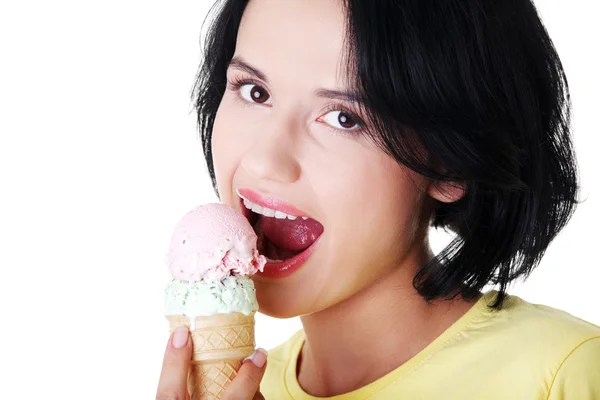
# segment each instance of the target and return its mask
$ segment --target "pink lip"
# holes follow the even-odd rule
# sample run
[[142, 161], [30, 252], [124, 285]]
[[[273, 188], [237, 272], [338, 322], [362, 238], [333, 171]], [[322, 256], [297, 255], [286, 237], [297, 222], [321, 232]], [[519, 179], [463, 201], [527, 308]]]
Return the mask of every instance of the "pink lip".
[[316, 246], [320, 239], [320, 236], [311, 246], [297, 255], [291, 258], [281, 262], [272, 262], [268, 261], [262, 272], [258, 271], [256, 275], [264, 278], [275, 279], [279, 279], [284, 278], [292, 274], [296, 271], [299, 270], [310, 257], [314, 251]]
[[[268, 261], [262, 272], [258, 271], [256, 275], [263, 278], [272, 279], [280, 279], [289, 276], [301, 268], [310, 257], [314, 251], [317, 244], [320, 240], [320, 236], [314, 243], [302, 252], [291, 258], [281, 262], [274, 262]], [[281, 200], [273, 198], [266, 198], [249, 189], [238, 189], [238, 194], [244, 198], [260, 206], [283, 212], [290, 215], [299, 216], [309, 216], [302, 211], [288, 204]], [[241, 198], [240, 200], [240, 206], [244, 215], [248, 218], [250, 214], [250, 210], [245, 207]]]
[[294, 216], [300, 217], [305, 216], [309, 217], [307, 214], [280, 199], [264, 197], [257, 193], [249, 189], [238, 189], [238, 194], [242, 197], [248, 200], [253, 203], [257, 204], [262, 207], [265, 207], [288, 214]]

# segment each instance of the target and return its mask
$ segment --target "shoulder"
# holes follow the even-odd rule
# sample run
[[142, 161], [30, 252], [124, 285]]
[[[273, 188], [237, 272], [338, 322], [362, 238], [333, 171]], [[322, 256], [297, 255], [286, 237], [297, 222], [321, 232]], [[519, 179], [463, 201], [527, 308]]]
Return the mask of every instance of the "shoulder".
[[510, 295], [501, 311], [486, 311], [490, 321], [498, 335], [506, 337], [507, 339], [516, 338], [523, 344], [531, 344], [540, 343], [541, 346], [546, 347], [551, 344], [553, 349], [562, 349], [563, 354], [568, 354], [577, 346], [586, 340], [600, 336], [600, 327], [592, 323], [579, 318], [565, 311], [545, 305], [531, 303], [517, 296]]
[[[536, 376], [550, 394], [550, 400], [577, 399], [586, 400], [600, 398], [600, 342], [600, 327], [590, 322], [581, 319], [565, 311], [545, 305], [530, 303], [514, 295], [509, 297], [505, 307], [498, 311], [489, 310], [484, 313], [485, 323], [473, 326], [473, 332], [478, 333], [486, 332], [482, 343], [486, 349], [486, 354], [503, 359], [504, 371], [508, 376], [518, 371], [523, 374], [525, 365], [528, 378]], [[577, 390], [589, 390], [594, 384], [596, 392], [582, 392], [593, 393], [593, 397], [582, 395], [577, 397]], [[569, 392], [571, 397], [564, 397], [565, 390]], [[512, 378], [521, 380], [521, 375]]]
[[561, 363], [551, 385], [548, 400], [567, 400], [571, 399], [584, 400], [600, 399], [600, 335], [586, 340], [585, 340], [573, 349]]
[[553, 339], [559, 340], [570, 341], [574, 344], [578, 344], [583, 341], [600, 335], [600, 327], [592, 323], [579, 318], [565, 311], [545, 305], [531, 303], [516, 296], [511, 296], [512, 315], [518, 323], [516, 327], [526, 331], [531, 330]]
[[[464, 339], [455, 344], [464, 350], [471, 349], [474, 358], [480, 353], [504, 359], [516, 368], [520, 366], [527, 365], [533, 368], [537, 366], [549, 374], [557, 371], [560, 364], [573, 350], [586, 341], [600, 336], [600, 327], [592, 323], [579, 318], [562, 310], [545, 305], [531, 303], [517, 296], [509, 295], [506, 300], [501, 310], [495, 310], [485, 307], [483, 312], [477, 314], [461, 337]], [[493, 297], [493, 293], [486, 296], [483, 303], [491, 304]], [[550, 375], [545, 375], [545, 380], [552, 379]]]

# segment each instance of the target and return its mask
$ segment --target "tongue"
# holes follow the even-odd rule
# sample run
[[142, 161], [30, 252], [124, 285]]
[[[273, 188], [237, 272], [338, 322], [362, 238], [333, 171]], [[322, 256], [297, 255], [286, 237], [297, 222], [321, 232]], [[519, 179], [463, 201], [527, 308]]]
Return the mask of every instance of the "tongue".
[[299, 218], [295, 220], [270, 218], [268, 217], [262, 217], [260, 222], [260, 229], [271, 242], [282, 249], [294, 251], [302, 251], [309, 247], [323, 233], [324, 227], [317, 221], [310, 218], [306, 220]]

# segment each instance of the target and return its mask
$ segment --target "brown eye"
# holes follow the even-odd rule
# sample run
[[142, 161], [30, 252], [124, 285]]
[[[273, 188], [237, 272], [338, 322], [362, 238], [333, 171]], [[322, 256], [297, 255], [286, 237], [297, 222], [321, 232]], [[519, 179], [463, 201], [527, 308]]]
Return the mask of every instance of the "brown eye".
[[350, 116], [343, 112], [340, 112], [338, 116], [338, 121], [340, 125], [341, 126], [346, 129], [352, 129], [356, 124], [356, 123]]
[[244, 85], [240, 88], [240, 92], [243, 98], [248, 101], [261, 104], [266, 103], [270, 98], [269, 94], [263, 87], [253, 84]]
[[354, 130], [362, 127], [362, 123], [360, 120], [358, 122], [352, 114], [339, 110], [335, 110], [329, 112], [322, 117], [321, 117], [324, 122], [333, 127], [337, 129], [346, 130]]

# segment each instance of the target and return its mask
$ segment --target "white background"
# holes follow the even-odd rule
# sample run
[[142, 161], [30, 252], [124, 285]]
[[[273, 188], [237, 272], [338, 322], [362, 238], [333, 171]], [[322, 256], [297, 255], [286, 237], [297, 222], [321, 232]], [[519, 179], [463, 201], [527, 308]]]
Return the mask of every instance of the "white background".
[[[162, 262], [174, 223], [196, 204], [215, 200], [205, 169], [189, 95], [200, 59], [199, 42], [201, 24], [211, 3], [205, 0], [183, 1], [96, 1], [7, 1], [0, 4], [0, 300], [2, 314], [0, 336], [0, 397], [8, 399], [153, 399], [168, 329], [162, 314], [163, 291], [168, 275]], [[540, 267], [525, 284], [516, 284], [511, 291], [527, 300], [559, 308], [600, 325], [598, 266], [596, 258], [600, 200], [600, 180], [593, 173], [599, 169], [597, 108], [600, 89], [597, 43], [600, 35], [592, 0], [538, 0], [537, 4], [564, 63], [573, 96], [575, 140], [583, 184], [582, 203], [571, 222], [549, 249]], [[257, 343], [270, 349], [300, 327], [298, 320], [274, 320], [260, 315], [257, 319]], [[436, 234], [433, 244], [438, 250], [447, 238]]]

